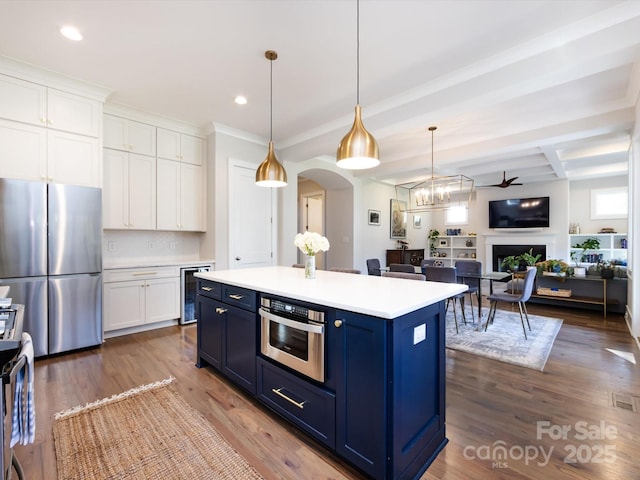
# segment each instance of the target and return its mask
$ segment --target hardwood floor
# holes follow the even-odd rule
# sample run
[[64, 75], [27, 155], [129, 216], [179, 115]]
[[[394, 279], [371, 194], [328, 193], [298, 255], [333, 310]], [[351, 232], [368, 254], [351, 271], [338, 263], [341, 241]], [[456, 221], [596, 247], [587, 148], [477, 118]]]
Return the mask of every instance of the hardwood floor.
[[[421, 479], [571, 479], [640, 478], [640, 414], [612, 404], [613, 393], [635, 396], [640, 408], [640, 367], [606, 350], [607, 348], [634, 353], [636, 360], [640, 360], [638, 348], [628, 332], [622, 316], [611, 314], [606, 321], [595, 311], [529, 305], [529, 313], [563, 318], [564, 322], [543, 373], [455, 351], [447, 351], [447, 445]], [[228, 441], [267, 479], [361, 479], [360, 475], [305, 435], [241, 392], [210, 368], [199, 369], [194, 366], [196, 354], [196, 325], [173, 327], [108, 340], [102, 347], [36, 361], [36, 400], [37, 422], [36, 441], [33, 445], [15, 447], [15, 451], [28, 480], [56, 479], [56, 462], [51, 428], [54, 413], [173, 375], [175, 387], [191, 405], [202, 412]], [[499, 451], [499, 445], [507, 450], [501, 461], [491, 459], [491, 454]], [[570, 427], [562, 437], [561, 425]], [[591, 435], [583, 439], [586, 430]]]

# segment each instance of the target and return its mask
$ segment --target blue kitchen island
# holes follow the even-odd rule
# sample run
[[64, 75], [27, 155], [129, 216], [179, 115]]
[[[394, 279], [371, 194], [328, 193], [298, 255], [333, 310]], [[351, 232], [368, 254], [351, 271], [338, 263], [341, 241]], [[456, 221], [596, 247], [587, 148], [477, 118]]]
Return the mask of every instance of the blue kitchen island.
[[[210, 365], [274, 411], [338, 454], [343, 459], [370, 477], [377, 479], [418, 479], [447, 442], [445, 431], [445, 299], [466, 290], [466, 285], [428, 282], [323, 271], [318, 271], [315, 279], [304, 279], [304, 270], [287, 267], [259, 268], [198, 273], [198, 367]], [[298, 324], [296, 315], [310, 317], [310, 321], [290, 335]], [[305, 371], [305, 363], [318, 363], [323, 373]]]

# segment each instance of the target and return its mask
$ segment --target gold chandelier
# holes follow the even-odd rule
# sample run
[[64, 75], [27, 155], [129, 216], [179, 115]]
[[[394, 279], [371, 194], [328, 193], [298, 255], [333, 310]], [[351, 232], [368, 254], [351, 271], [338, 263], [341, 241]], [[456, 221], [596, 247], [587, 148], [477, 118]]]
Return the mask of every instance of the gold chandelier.
[[427, 212], [438, 210], [443, 210], [453, 207], [461, 207], [468, 208], [473, 192], [474, 180], [464, 175], [436, 176], [434, 172], [434, 155], [433, 150], [435, 125], [428, 128], [431, 133], [431, 174], [430, 178], [395, 185], [396, 195], [401, 211], [411, 213]]
[[265, 159], [259, 166], [256, 172], [255, 179], [256, 185], [266, 187], [282, 187], [287, 185], [287, 177], [285, 169], [280, 162], [276, 158], [272, 139], [273, 125], [273, 61], [277, 59], [277, 52], [271, 50], [267, 50], [264, 55], [270, 62], [270, 137], [268, 145], [268, 153]]
[[341, 168], [354, 170], [371, 168], [380, 164], [379, 157], [378, 146], [374, 137], [367, 131], [362, 122], [361, 113], [361, 108], [359, 102], [359, 78], [360, 74], [359, 61], [359, 0], [357, 2], [357, 46], [356, 50], [357, 64], [357, 81], [355, 115], [354, 122], [351, 129], [343, 138], [340, 142], [337, 150], [336, 161], [337, 166]]

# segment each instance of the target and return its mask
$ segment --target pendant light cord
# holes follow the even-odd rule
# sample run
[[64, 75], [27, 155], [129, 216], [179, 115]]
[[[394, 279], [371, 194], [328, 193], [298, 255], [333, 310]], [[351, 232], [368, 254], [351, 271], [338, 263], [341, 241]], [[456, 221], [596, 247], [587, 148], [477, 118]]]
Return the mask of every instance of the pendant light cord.
[[270, 59], [270, 141], [273, 141], [272, 135], [273, 129], [273, 59]]
[[359, 82], [360, 76], [359, 72], [360, 68], [360, 38], [359, 17], [360, 13], [359, 6], [359, 0], [357, 0], [357, 39], [356, 46], [357, 68], [357, 87], [356, 104], [359, 105]]

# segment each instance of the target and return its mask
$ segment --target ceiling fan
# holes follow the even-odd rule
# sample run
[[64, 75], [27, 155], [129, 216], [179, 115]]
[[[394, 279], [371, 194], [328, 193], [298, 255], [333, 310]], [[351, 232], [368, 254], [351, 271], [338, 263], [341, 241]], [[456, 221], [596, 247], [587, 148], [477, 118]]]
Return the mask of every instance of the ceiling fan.
[[503, 171], [503, 178], [502, 182], [497, 184], [487, 185], [487, 187], [492, 187], [507, 188], [511, 186], [520, 185], [524, 185], [521, 183], [514, 183], [514, 181], [519, 178], [517, 177], [513, 177], [509, 179], [506, 179], [506, 173], [507, 172]]

